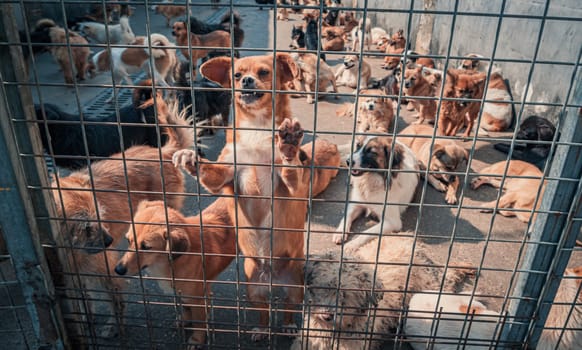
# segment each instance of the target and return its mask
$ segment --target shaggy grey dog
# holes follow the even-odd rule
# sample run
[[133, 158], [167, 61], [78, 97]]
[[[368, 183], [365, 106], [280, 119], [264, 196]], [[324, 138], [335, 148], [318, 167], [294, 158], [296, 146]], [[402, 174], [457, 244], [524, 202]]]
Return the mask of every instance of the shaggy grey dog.
[[[439, 289], [443, 278], [444, 268], [434, 267], [434, 263], [424, 253], [424, 246], [419, 241], [414, 246], [414, 238], [403, 236], [382, 237], [375, 280], [374, 271], [378, 249], [378, 238], [356, 250], [353, 256], [344, 257], [343, 263], [339, 264], [339, 254], [330, 252], [323, 256], [313, 257], [306, 265], [306, 309], [302, 332], [297, 337], [290, 350], [314, 350], [335, 349], [344, 350], [377, 349], [383, 341], [389, 338], [392, 330], [398, 326], [401, 313], [406, 307], [412, 293], [428, 289]], [[457, 290], [467, 276], [474, 274], [474, 270], [468, 269], [449, 268], [444, 283], [443, 290], [452, 292]], [[413, 266], [409, 269], [411, 261]]]

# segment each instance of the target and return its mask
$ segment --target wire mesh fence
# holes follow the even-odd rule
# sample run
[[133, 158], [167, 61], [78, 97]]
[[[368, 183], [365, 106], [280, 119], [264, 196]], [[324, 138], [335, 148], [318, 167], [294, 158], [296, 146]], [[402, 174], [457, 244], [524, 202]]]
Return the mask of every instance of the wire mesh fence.
[[2, 307], [2, 341], [16, 348], [60, 347], [117, 348], [429, 349], [500, 348], [573, 349], [582, 346], [581, 303], [582, 263], [577, 241], [581, 220], [581, 100], [582, 11], [576, 1], [480, 1], [282, 1], [18, 1], [0, 3], [2, 19], [0, 26], [2, 141], [7, 174], [0, 191], [8, 194], [2, 204], [2, 276], [6, 305]]

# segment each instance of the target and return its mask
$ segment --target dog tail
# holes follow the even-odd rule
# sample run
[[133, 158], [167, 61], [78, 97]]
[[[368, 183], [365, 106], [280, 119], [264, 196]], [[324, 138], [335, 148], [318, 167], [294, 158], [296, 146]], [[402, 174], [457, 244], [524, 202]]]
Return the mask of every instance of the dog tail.
[[152, 49], [151, 51], [154, 58], [158, 58], [165, 57], [167, 54], [166, 50], [174, 47], [167, 37], [161, 34], [157, 33], [152, 33], [149, 38], [146, 38], [144, 45], [148, 47], [151, 45]]
[[[180, 112], [178, 101], [176, 100], [166, 103], [161, 96], [155, 96], [155, 102], [159, 123], [165, 125], [164, 132], [168, 135], [168, 140], [161, 149], [165, 153], [172, 154], [179, 149], [190, 148], [194, 145], [194, 135], [191, 124], [193, 118], [189, 118], [185, 110]], [[150, 99], [140, 106], [140, 108], [145, 108], [154, 105], [154, 98]]]
[[221, 19], [220, 24], [224, 25], [227, 24], [231, 24], [235, 27], [238, 28], [242, 24], [242, 20], [239, 13], [235, 11], [232, 14], [232, 23], [231, 20], [231, 12], [229, 11], [223, 15]]
[[50, 28], [57, 27], [57, 25], [54, 20], [48, 18], [44, 18], [37, 21], [34, 29], [35, 33], [37, 31], [43, 31]]

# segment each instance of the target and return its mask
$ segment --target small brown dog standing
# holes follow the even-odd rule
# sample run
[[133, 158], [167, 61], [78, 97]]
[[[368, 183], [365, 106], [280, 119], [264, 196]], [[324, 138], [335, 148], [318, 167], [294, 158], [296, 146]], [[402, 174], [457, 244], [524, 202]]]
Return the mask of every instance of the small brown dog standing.
[[[194, 66], [197, 66], [198, 59], [203, 58], [216, 49], [211, 49], [201, 48], [199, 47], [229, 48], [231, 45], [231, 38], [228, 32], [221, 30], [217, 30], [207, 34], [197, 35], [199, 34], [189, 33], [186, 22], [175, 22], [173, 26], [172, 35], [176, 37], [176, 44], [179, 46], [183, 46], [180, 50], [185, 57], [191, 59]], [[190, 43], [191, 49], [187, 48]]]

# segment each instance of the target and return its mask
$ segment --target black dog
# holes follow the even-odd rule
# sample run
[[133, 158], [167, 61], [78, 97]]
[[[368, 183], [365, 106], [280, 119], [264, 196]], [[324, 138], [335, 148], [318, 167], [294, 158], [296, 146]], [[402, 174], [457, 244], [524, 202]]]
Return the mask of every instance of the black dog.
[[[321, 47], [319, 34], [318, 31], [318, 25], [316, 20], [309, 18], [307, 22], [305, 33], [305, 46], [307, 50], [317, 51], [319, 46]], [[320, 58], [326, 61], [325, 54], [321, 53]]]
[[[36, 104], [35, 109], [41, 139], [45, 150], [49, 153], [49, 137], [56, 164], [67, 168], [76, 169], [87, 166], [85, 147], [83, 139], [83, 133], [79, 115], [66, 113], [56, 106], [51, 104], [44, 104], [44, 114], [41, 105]], [[136, 91], [134, 96], [139, 96], [139, 100], [134, 100], [134, 104], [124, 107], [119, 110], [120, 123], [126, 123], [141, 124], [143, 125], [122, 126], [123, 144], [124, 150], [134, 145], [149, 145], [155, 147], [159, 147], [157, 132], [155, 125], [155, 112], [153, 106], [142, 109], [137, 107], [151, 97], [151, 88], [141, 88]], [[89, 156], [106, 157], [122, 151], [118, 126], [112, 123], [117, 123], [117, 114], [113, 113], [106, 117], [97, 117], [85, 114], [83, 116], [83, 121], [89, 123], [84, 126]], [[162, 145], [165, 141], [165, 135], [161, 135]], [[111, 124], [95, 124], [95, 122], [109, 123]]]
[[[234, 39], [233, 39], [235, 47], [241, 47], [244, 39], [244, 30], [240, 26], [242, 22], [240, 15], [236, 12], [232, 13], [233, 21], [231, 24], [231, 13], [227, 12], [221, 19], [220, 23], [216, 24], [210, 24], [199, 20], [194, 17], [190, 17], [190, 31], [195, 34], [207, 34], [217, 30], [225, 31], [230, 33], [232, 24], [232, 32], [234, 35]], [[235, 52], [235, 56], [239, 57], [238, 52]]]
[[305, 42], [305, 34], [302, 29], [301, 27], [292, 26], [291, 38], [292, 42], [289, 46], [293, 49], [303, 49], [306, 47]]
[[328, 12], [323, 19], [322, 19], [324, 23], [330, 26], [336, 26], [338, 22], [339, 16], [339, 10], [329, 10]]
[[[191, 84], [191, 75], [189, 70], [190, 62], [185, 61], [180, 63], [179, 67], [175, 72], [176, 87], [192, 87], [195, 89], [184, 89], [178, 90], [177, 95], [181, 110], [187, 109], [188, 115], [192, 115], [191, 111], [193, 107], [195, 111], [193, 120], [197, 125], [202, 123], [206, 125], [217, 126], [227, 126], [229, 122], [230, 105], [232, 101], [231, 92], [223, 90], [221, 91], [201, 90], [204, 89], [220, 89], [223, 87], [208, 80], [196, 81]], [[200, 135], [206, 132], [213, 133], [213, 129], [202, 129]], [[192, 93], [194, 96], [194, 105], [192, 102]], [[215, 119], [216, 115], [220, 117], [220, 120]]]
[[[543, 170], [551, 148], [551, 142], [553, 141], [556, 131], [554, 126], [548, 119], [536, 116], [530, 116], [521, 123], [516, 134], [516, 143], [512, 155], [512, 159], [525, 161], [535, 165], [539, 168]], [[493, 148], [505, 153], [509, 153], [510, 145], [503, 143], [496, 143]], [[533, 143], [527, 141], [542, 141], [545, 143]]]
[[[397, 102], [399, 94], [399, 84], [398, 77], [401, 73], [400, 67], [393, 69], [390, 73], [380, 80], [376, 80], [369, 83], [367, 87], [370, 89], [379, 89], [383, 91], [385, 95], [390, 96], [388, 97]], [[404, 103], [402, 97], [400, 102]]]

